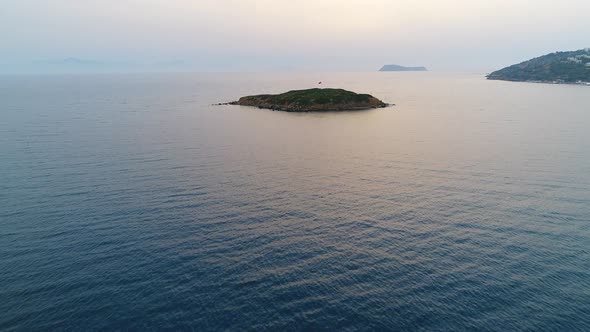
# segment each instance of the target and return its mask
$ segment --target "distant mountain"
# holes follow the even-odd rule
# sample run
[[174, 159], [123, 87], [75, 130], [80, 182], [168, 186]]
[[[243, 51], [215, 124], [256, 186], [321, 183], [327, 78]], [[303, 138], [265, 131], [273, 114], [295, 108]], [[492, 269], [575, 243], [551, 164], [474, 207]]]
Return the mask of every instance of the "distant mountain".
[[144, 59], [140, 60], [124, 59], [92, 59], [72, 57], [57, 59], [48, 59], [32, 61], [28, 69], [38, 72], [73, 73], [118, 72], [166, 71], [181, 71], [190, 68], [191, 64], [181, 59]]
[[538, 82], [567, 83], [590, 83], [590, 47], [579, 51], [559, 52], [549, 54], [498, 70], [488, 75], [487, 78], [491, 80], [521, 81]]
[[406, 67], [398, 65], [385, 65], [378, 71], [427, 71], [427, 68], [423, 67]]
[[100, 66], [105, 64], [104, 62], [93, 60], [70, 57], [70, 58], [51, 60], [37, 61], [38, 64], [52, 65], [69, 66]]

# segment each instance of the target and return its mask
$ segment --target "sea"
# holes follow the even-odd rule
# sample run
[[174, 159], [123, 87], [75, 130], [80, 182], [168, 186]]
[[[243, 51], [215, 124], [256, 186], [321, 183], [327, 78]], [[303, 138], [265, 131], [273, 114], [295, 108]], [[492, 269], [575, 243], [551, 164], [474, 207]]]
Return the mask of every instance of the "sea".
[[[0, 76], [0, 331], [590, 331], [590, 86], [487, 81], [484, 73], [415, 72], [349, 73], [292, 72], [288, 73], [181, 73]], [[315, 87], [337, 87], [372, 95], [394, 105], [388, 108], [354, 112], [290, 113], [214, 103], [236, 101], [240, 96]]]

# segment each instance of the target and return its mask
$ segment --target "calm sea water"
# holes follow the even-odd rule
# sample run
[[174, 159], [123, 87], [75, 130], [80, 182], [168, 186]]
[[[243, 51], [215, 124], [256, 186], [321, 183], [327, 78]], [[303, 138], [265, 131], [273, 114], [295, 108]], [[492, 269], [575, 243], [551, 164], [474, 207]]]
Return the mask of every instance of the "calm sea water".
[[[480, 74], [402, 73], [305, 73], [301, 74], [185, 74], [24, 77], [0, 77], [0, 330], [292, 330], [541, 331], [590, 331], [590, 87], [485, 81]], [[326, 85], [370, 93], [397, 107], [350, 113], [294, 114], [234, 106], [211, 106], [243, 95], [312, 87], [320, 80]]]

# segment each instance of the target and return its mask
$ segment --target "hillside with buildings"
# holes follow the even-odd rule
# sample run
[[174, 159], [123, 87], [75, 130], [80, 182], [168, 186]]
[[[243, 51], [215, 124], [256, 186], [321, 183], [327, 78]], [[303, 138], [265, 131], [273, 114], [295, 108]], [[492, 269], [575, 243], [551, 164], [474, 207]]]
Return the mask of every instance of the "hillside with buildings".
[[491, 80], [522, 81], [533, 82], [566, 83], [573, 83], [586, 84], [590, 83], [590, 48], [567, 52], [558, 52], [549, 54], [498, 70], [488, 75], [487, 78]]

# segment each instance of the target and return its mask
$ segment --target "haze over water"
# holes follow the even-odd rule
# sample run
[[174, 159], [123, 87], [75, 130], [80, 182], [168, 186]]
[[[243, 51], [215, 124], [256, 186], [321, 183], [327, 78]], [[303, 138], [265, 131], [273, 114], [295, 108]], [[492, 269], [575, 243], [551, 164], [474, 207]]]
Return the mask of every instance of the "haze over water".
[[[0, 170], [0, 300], [0, 330], [194, 329], [199, 330], [405, 330], [582, 331], [590, 329], [590, 94], [589, 87], [485, 81], [482, 74], [401, 73], [295, 73], [289, 74], [193, 74], [0, 77]], [[359, 112], [295, 114], [235, 106], [210, 106], [248, 94], [282, 92], [290, 89], [314, 87], [320, 79], [327, 85], [375, 95], [396, 107]]]

